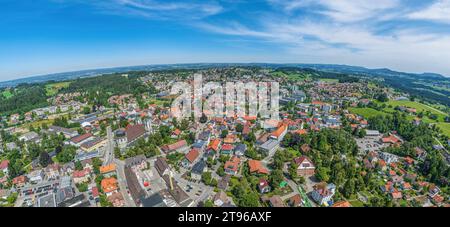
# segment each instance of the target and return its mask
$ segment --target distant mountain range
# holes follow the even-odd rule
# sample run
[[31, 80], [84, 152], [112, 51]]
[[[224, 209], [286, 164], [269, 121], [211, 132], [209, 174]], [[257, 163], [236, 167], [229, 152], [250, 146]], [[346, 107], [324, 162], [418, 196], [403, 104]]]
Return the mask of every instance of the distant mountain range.
[[43, 83], [49, 81], [62, 81], [85, 77], [89, 77], [112, 73], [124, 73], [132, 71], [150, 71], [176, 69], [198, 69], [214, 67], [230, 67], [234, 66], [239, 67], [250, 67], [275, 68], [293, 67], [300, 68], [308, 68], [322, 71], [340, 73], [359, 75], [370, 76], [395, 77], [403, 77], [421, 79], [447, 79], [445, 76], [433, 73], [425, 73], [419, 74], [399, 72], [384, 68], [382, 69], [370, 69], [362, 67], [345, 65], [323, 64], [283, 64], [261, 63], [198, 63], [194, 64], [175, 64], [153, 65], [134, 66], [87, 70], [50, 74], [0, 82], [0, 88], [5, 87], [13, 87], [23, 83]]

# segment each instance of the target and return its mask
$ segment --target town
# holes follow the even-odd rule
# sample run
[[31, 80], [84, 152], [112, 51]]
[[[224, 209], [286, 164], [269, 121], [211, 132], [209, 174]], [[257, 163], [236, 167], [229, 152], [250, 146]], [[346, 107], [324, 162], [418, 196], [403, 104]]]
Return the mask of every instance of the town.
[[[173, 70], [104, 75], [60, 82], [49, 82], [44, 85], [4, 88], [2, 94], [21, 95], [26, 88], [29, 94], [30, 109], [9, 107], [1, 115], [0, 150], [0, 206], [15, 207], [323, 207], [382, 207], [386, 206], [421, 207], [448, 207], [450, 196], [450, 136], [447, 130], [449, 115], [444, 111], [415, 99], [410, 94], [387, 86], [375, 79], [300, 69], [272, 69], [253, 67], [212, 68], [196, 70]], [[201, 73], [205, 80], [220, 83], [274, 81], [280, 84], [279, 119], [265, 119], [258, 115], [213, 116], [204, 114], [198, 119], [191, 117], [180, 119], [173, 116], [170, 106], [178, 94], [170, 93], [174, 82], [193, 83], [195, 73]], [[42, 105], [33, 106], [41, 95], [43, 91]], [[1, 97], [5, 103], [13, 97]]]

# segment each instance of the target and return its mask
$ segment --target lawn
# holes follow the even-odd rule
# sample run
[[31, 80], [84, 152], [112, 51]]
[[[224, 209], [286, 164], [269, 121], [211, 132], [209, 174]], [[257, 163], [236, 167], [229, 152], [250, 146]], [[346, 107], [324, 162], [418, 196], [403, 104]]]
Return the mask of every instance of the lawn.
[[61, 82], [57, 83], [47, 84], [45, 87], [46, 91], [46, 95], [48, 96], [52, 96], [56, 94], [57, 94], [57, 92], [63, 88], [67, 88], [70, 84], [70, 82]]
[[362, 116], [366, 119], [367, 119], [374, 116], [382, 115], [386, 115], [386, 113], [370, 108], [349, 108], [348, 110], [352, 113]]
[[9, 89], [2, 92], [3, 97], [7, 98], [6, 99], [10, 98], [14, 96]]
[[349, 201], [353, 208], [354, 207], [364, 207], [364, 203], [357, 199], [353, 200], [349, 200]]
[[337, 79], [323, 78], [322, 78], [318, 80], [322, 82], [333, 83], [337, 83], [340, 81]]
[[437, 126], [443, 131], [443, 134], [449, 137], [450, 137], [450, 123], [439, 122], [438, 124], [437, 122]]
[[43, 124], [46, 124], [48, 126], [52, 125], [54, 121], [53, 119], [43, 119], [45, 120], [40, 120], [28, 123], [22, 125], [21, 128], [26, 129], [30, 127], [31, 125], [33, 128], [42, 127]]

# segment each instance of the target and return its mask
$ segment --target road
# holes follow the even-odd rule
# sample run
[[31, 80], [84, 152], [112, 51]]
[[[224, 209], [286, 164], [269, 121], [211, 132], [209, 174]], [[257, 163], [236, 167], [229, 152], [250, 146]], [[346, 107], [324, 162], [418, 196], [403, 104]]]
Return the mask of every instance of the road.
[[117, 175], [120, 191], [125, 201], [125, 206], [128, 207], [136, 207], [136, 205], [130, 194], [128, 194], [128, 188], [124, 171], [124, 162], [116, 159], [114, 161], [116, 165]]
[[107, 129], [107, 143], [104, 156], [104, 160], [103, 165], [107, 165], [112, 163], [114, 158], [114, 144], [112, 130], [111, 126], [108, 126]]

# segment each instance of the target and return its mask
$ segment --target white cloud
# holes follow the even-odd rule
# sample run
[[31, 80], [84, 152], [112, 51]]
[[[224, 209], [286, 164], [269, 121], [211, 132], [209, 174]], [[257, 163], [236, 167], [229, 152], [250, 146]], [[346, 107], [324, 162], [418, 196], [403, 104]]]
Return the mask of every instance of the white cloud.
[[206, 1], [202, 3], [190, 2], [173, 2], [165, 1], [143, 0], [116, 0], [117, 3], [124, 6], [138, 8], [136, 9], [155, 11], [185, 11], [188, 13], [198, 13], [204, 16], [214, 15], [215, 14], [220, 13], [223, 9], [219, 4], [209, 3]]
[[411, 19], [425, 20], [429, 20], [439, 22], [446, 23], [450, 23], [450, 0], [438, 0], [432, 4], [428, 7], [420, 11], [414, 12], [409, 14], [407, 17]]
[[[302, 62], [333, 63], [355, 65], [359, 65], [376, 68], [387, 67], [397, 70], [419, 72], [428, 72], [437, 70], [441, 73], [450, 75], [448, 64], [445, 59], [450, 59], [450, 35], [427, 32], [416, 29], [398, 29], [383, 33], [377, 32], [377, 26], [354, 23], [319, 22], [312, 19], [297, 19], [290, 17], [289, 21], [278, 16], [279, 20], [268, 17], [261, 21], [260, 27], [251, 29], [236, 22], [227, 26], [223, 24], [217, 25], [208, 24], [201, 27], [209, 31], [228, 35], [261, 39], [274, 43], [285, 50], [289, 57], [283, 55], [284, 59], [289, 58], [291, 62]], [[271, 59], [277, 59], [276, 55]]]
[[320, 6], [324, 9], [316, 9], [315, 12], [326, 16], [332, 19], [337, 22], [352, 22], [364, 20], [371, 18], [380, 14], [381, 12], [392, 9], [400, 5], [398, 0], [379, 0], [375, 1], [371, 0], [268, 0], [270, 4], [281, 6], [284, 11], [291, 12], [294, 10], [306, 7], [315, 6]]

